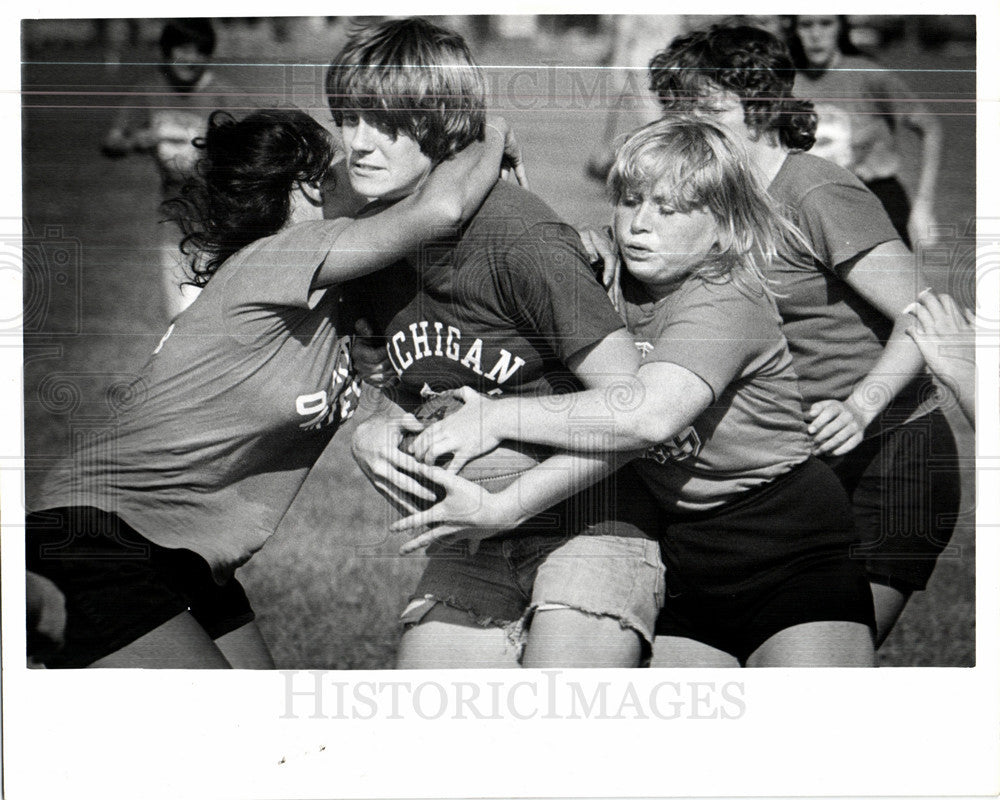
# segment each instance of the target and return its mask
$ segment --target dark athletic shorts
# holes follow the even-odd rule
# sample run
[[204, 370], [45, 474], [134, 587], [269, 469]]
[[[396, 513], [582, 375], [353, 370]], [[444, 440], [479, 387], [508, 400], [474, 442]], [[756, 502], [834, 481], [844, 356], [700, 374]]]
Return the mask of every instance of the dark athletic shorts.
[[80, 668], [119, 650], [187, 609], [214, 640], [254, 620], [254, 613], [241, 584], [234, 578], [221, 586], [215, 582], [207, 562], [191, 550], [165, 548], [150, 542], [116, 516], [93, 508], [61, 508], [36, 513], [27, 516], [26, 549], [26, 568], [50, 579], [65, 594], [67, 617], [64, 648], [44, 661], [48, 668]]
[[832, 467], [851, 498], [860, 543], [852, 549], [854, 557], [864, 562], [871, 581], [894, 587], [905, 593], [924, 589], [940, 556], [949, 554], [948, 546], [957, 520], [961, 495], [959, 462], [956, 444], [947, 420], [940, 411], [934, 411], [865, 441]]
[[661, 549], [666, 568], [667, 596], [656, 626], [656, 635], [689, 637], [736, 656], [742, 663], [772, 635], [793, 625], [822, 621], [857, 622], [875, 629], [872, 595], [860, 560], [850, 558], [850, 548], [855, 542], [851, 510], [844, 490], [828, 466], [811, 458], [787, 474], [725, 506], [704, 513], [672, 516], [664, 527]]

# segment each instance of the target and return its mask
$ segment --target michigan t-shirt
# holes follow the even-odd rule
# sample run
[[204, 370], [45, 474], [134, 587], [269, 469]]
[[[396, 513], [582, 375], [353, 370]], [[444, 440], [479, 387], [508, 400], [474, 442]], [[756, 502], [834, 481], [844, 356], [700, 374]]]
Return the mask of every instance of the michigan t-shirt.
[[374, 320], [386, 337], [386, 352], [411, 400], [463, 385], [489, 395], [536, 393], [547, 394], [577, 391], [581, 386], [564, 365], [570, 357], [624, 326], [594, 275], [575, 231], [560, 221], [540, 199], [511, 184], [498, 182], [474, 218], [459, 235], [427, 245], [413, 264], [366, 277], [357, 288], [368, 304], [367, 318]]
[[357, 399], [350, 361], [349, 338], [338, 331], [341, 309], [338, 287], [312, 291], [312, 280], [347, 221], [300, 223], [242, 249], [222, 265], [192, 306], [171, 325], [127, 393], [115, 419], [71, 444], [72, 454], [45, 478], [34, 511], [63, 506], [92, 506], [118, 515], [149, 540], [166, 547], [190, 549], [205, 557], [220, 580], [247, 560], [277, 528], [309, 471]]
[[671, 511], [700, 512], [721, 506], [751, 489], [766, 484], [808, 458], [811, 448], [802, 416], [801, 401], [777, 310], [769, 297], [742, 289], [732, 282], [714, 283], [690, 279], [659, 300], [650, 300], [640, 284], [626, 275], [622, 287], [628, 326], [645, 363], [661, 362], [679, 365], [701, 378], [712, 389], [712, 403], [692, 424], [673, 439], [653, 447], [633, 463], [662, 506]]

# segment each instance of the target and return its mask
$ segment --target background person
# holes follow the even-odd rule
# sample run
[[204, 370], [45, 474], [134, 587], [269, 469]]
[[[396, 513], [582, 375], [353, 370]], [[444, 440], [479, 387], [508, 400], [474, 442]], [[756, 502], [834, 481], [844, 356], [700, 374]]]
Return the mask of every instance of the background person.
[[[192, 176], [200, 154], [194, 144], [195, 139], [205, 134], [209, 116], [215, 109], [233, 109], [247, 106], [247, 92], [230, 85], [219, 76], [211, 64], [216, 45], [216, 33], [212, 20], [204, 18], [170, 19], [163, 27], [158, 43], [162, 61], [153, 78], [130, 88], [102, 143], [102, 152], [109, 157], [123, 157], [135, 152], [152, 156], [158, 172], [161, 197], [166, 200], [175, 195]], [[162, 270], [162, 290], [168, 319], [172, 319], [191, 303], [199, 290], [190, 281], [179, 246], [181, 234], [174, 224], [163, 221], [157, 226], [156, 247]]]
[[[930, 244], [936, 239], [934, 205], [942, 142], [941, 126], [934, 114], [895, 72], [862, 53], [851, 41], [849, 18], [845, 15], [800, 15], [791, 17], [789, 44], [796, 71], [794, 95], [828, 105], [839, 106], [850, 118], [850, 162], [848, 166], [881, 201], [904, 244], [911, 248], [919, 242]], [[899, 178], [901, 167], [899, 125], [905, 126], [920, 135], [922, 147], [917, 187], [912, 204]]]

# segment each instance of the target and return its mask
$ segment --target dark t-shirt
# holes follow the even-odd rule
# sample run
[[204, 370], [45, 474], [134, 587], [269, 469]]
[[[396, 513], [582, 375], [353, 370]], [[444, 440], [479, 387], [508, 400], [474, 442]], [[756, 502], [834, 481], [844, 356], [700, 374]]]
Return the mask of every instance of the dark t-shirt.
[[72, 455], [45, 477], [34, 511], [63, 506], [90, 506], [117, 514], [145, 537], [165, 547], [184, 547], [202, 555], [222, 578], [250, 557], [276, 529], [310, 470], [341, 422], [354, 408], [358, 395], [351, 368], [348, 337], [337, 331], [341, 316], [339, 288], [311, 291], [314, 275], [346, 221], [302, 223], [249, 245], [226, 261], [191, 306], [175, 320], [127, 393], [117, 417], [85, 439], [77, 437]]
[[[769, 193], [787, 217], [802, 231], [819, 260], [802, 248], [785, 241], [780, 244], [778, 254], [768, 270], [806, 407], [823, 399], [846, 400], [857, 383], [869, 373], [882, 352], [893, 327], [892, 322], [851, 287], [840, 271], [843, 264], [881, 244], [899, 238], [879, 200], [852, 173], [825, 160], [805, 153], [790, 153], [769, 187]], [[922, 393], [922, 382], [919, 378], [903, 390], [883, 417], [886, 421], [894, 419], [901, 421], [913, 412]]]
[[575, 230], [561, 222], [540, 199], [506, 182], [497, 183], [472, 221], [457, 236], [428, 245], [405, 269], [390, 269], [356, 282], [353, 288], [364, 299], [366, 314], [386, 337], [386, 350], [409, 400], [465, 385], [489, 395], [576, 391], [580, 385], [564, 365], [567, 359], [624, 326], [592, 272]]
[[650, 302], [638, 284], [625, 276], [623, 292], [629, 330], [642, 354], [643, 363], [664, 362], [679, 365], [700, 377], [712, 389], [712, 403], [691, 425], [672, 440], [649, 449], [644, 456], [633, 463], [664, 509], [691, 512], [713, 509], [785, 473], [809, 457], [810, 446], [801, 412], [801, 401], [777, 310], [769, 297], [743, 290], [731, 281], [719, 284], [690, 279], [664, 298]]

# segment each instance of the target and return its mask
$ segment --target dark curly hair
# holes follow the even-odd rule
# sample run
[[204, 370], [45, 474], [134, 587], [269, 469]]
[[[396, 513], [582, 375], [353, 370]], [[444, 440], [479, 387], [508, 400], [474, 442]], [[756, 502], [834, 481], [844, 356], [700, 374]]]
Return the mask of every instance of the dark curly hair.
[[297, 110], [270, 110], [253, 113], [239, 121], [226, 111], [214, 111], [210, 117], [206, 136], [195, 140], [195, 146], [204, 150], [195, 177], [186, 183], [179, 196], [166, 202], [164, 206], [170, 218], [179, 225], [184, 235], [180, 245], [194, 277], [189, 283], [200, 287], [205, 285], [223, 262], [239, 250], [256, 240], [276, 233], [286, 224], [290, 211], [290, 194], [295, 182], [318, 183], [325, 178], [335, 150], [332, 136], [325, 128], [305, 113]]
[[329, 67], [326, 78], [326, 94], [335, 123], [340, 127], [345, 114], [366, 113], [374, 115], [376, 122], [393, 134], [404, 133], [417, 142], [422, 152], [435, 164], [483, 138], [485, 127], [485, 78], [461, 36], [420, 18], [404, 18], [355, 27], [344, 47]]
[[730, 91], [739, 97], [745, 113], [745, 123], [757, 137], [774, 133], [789, 149], [808, 150], [815, 142], [816, 116], [812, 102], [792, 97], [795, 68], [788, 50], [781, 40], [765, 30], [743, 25], [726, 27], [718, 26], [692, 32], [674, 39], [666, 49], [656, 54], [650, 62], [650, 87], [666, 110], [682, 113], [697, 111], [718, 91]]

